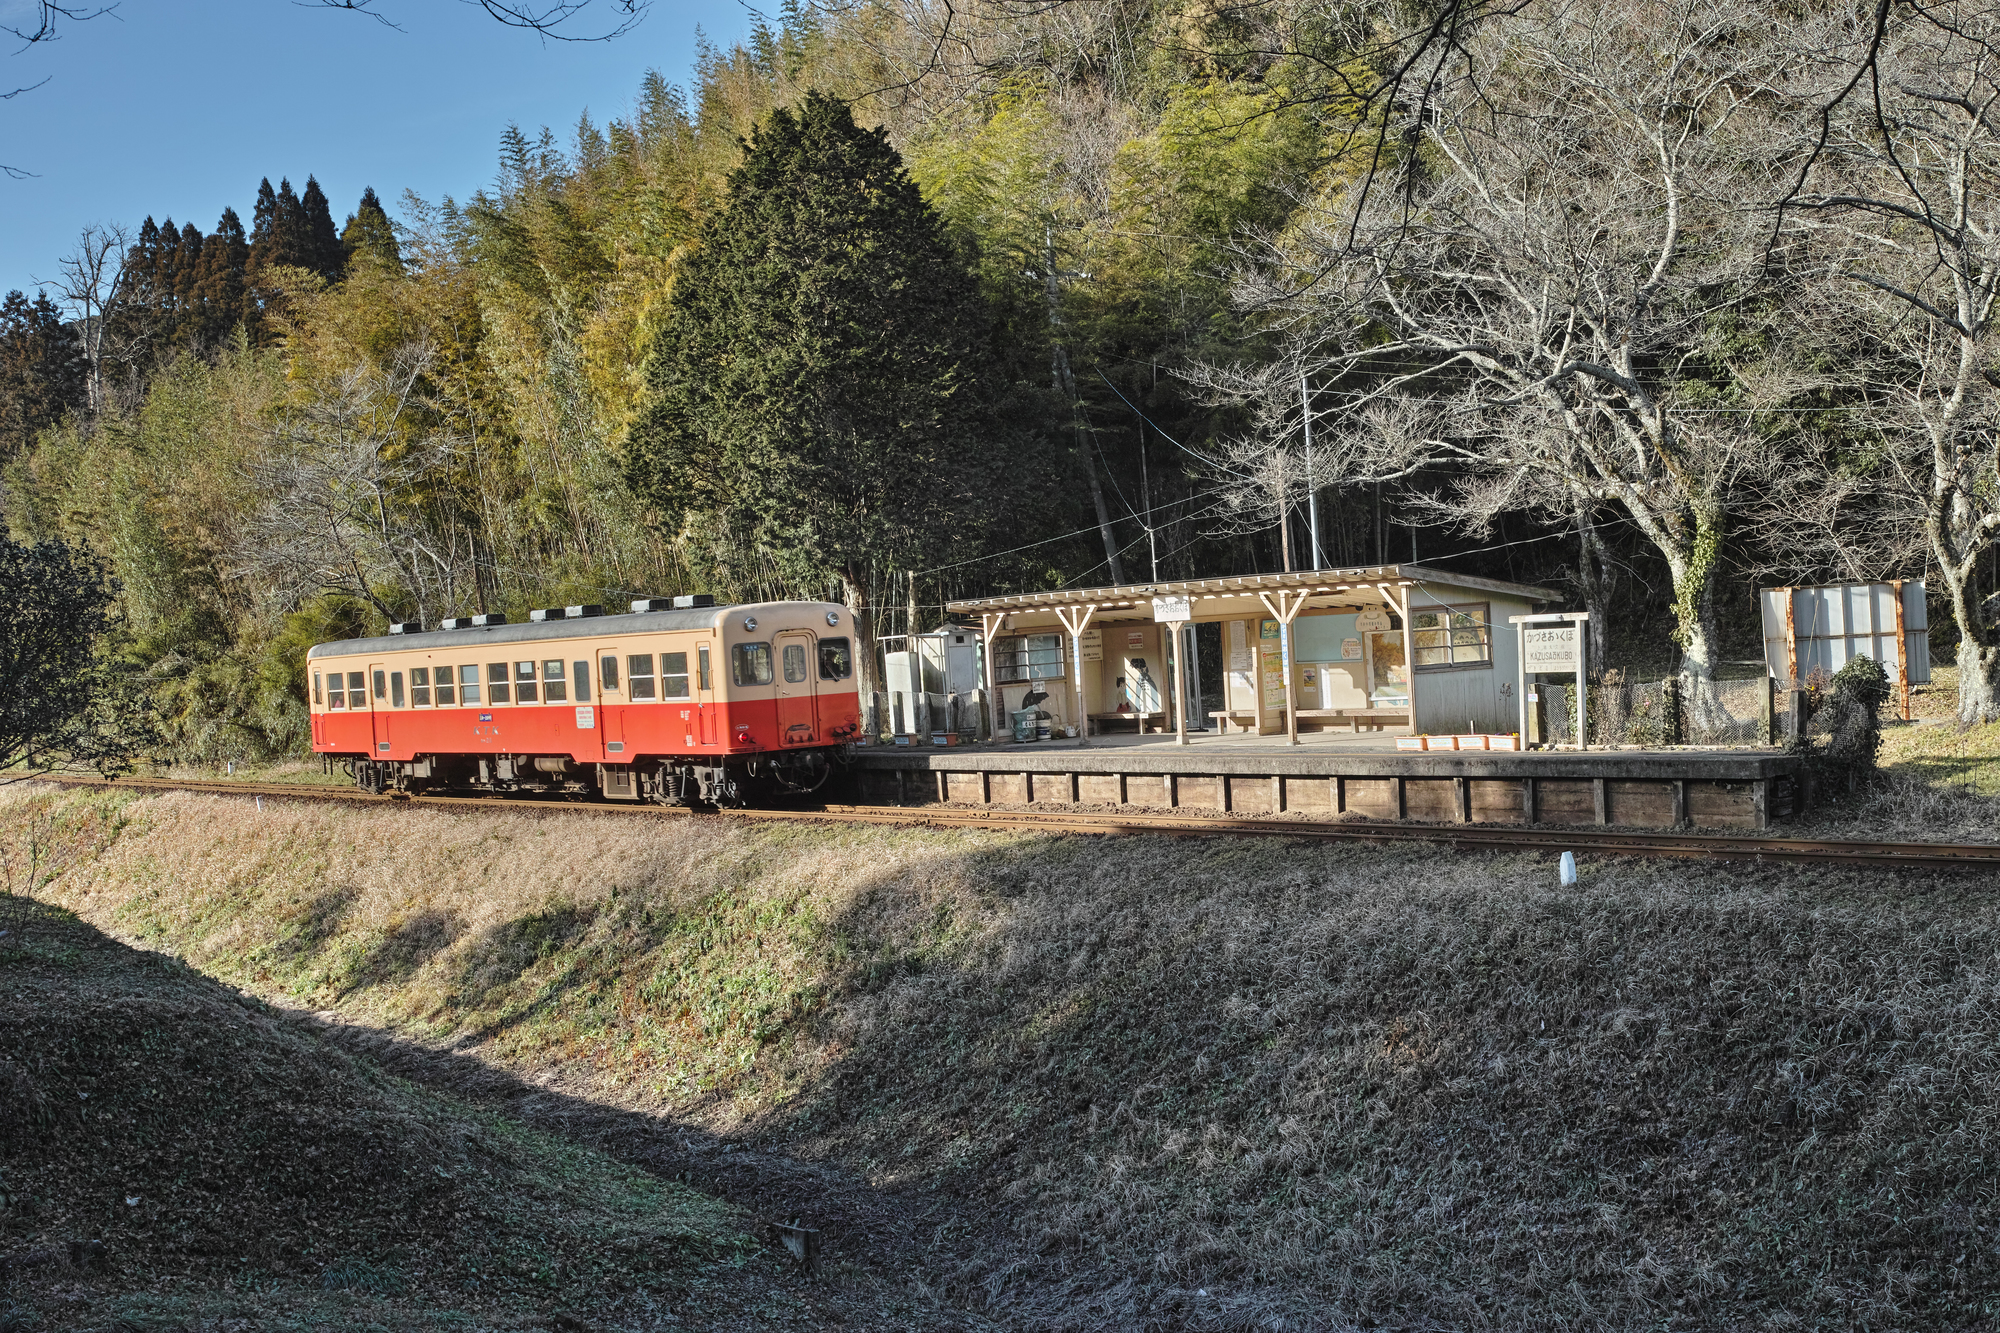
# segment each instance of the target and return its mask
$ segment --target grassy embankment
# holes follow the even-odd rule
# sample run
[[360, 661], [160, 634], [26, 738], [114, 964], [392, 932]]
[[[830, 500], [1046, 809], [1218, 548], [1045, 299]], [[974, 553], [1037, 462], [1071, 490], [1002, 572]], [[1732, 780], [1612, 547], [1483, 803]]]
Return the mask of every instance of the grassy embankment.
[[2000, 1313], [1994, 1142], [2000, 1141], [2000, 906], [1983, 880], [1625, 862], [1588, 864], [1581, 884], [1562, 890], [1546, 857], [1457, 857], [1438, 851], [799, 825], [648, 824], [581, 815], [276, 806], [213, 796], [38, 795], [73, 819], [106, 811], [116, 835], [49, 893], [89, 921], [271, 998], [373, 1024], [560, 1086], [582, 1102], [624, 1106], [827, 1165], [826, 1206], [862, 1191], [930, 1214], [938, 1229], [918, 1260], [931, 1283], [995, 1318], [1037, 1326], [1206, 1327], [1280, 1315], [1299, 1327], [1970, 1328]]

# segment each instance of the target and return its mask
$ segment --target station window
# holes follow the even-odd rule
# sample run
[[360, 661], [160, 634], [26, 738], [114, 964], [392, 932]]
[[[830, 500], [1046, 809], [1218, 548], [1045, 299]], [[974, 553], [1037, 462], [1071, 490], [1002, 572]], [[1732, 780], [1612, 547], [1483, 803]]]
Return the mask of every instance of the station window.
[[560, 660], [545, 660], [543, 664], [542, 688], [544, 700], [548, 702], [565, 702], [568, 696], [564, 662]]
[[312, 700], [315, 705], [323, 705], [323, 673], [315, 672], [313, 676], [313, 685]]
[[1491, 637], [1487, 604], [1469, 604], [1411, 611], [1411, 628], [1416, 668], [1421, 669], [1491, 666]]
[[734, 645], [732, 652], [732, 677], [736, 686], [760, 686], [772, 684], [774, 677], [771, 644], [759, 642]]
[[346, 705], [343, 673], [335, 672], [329, 676], [326, 706], [330, 709], [344, 709]]
[[662, 698], [683, 699], [690, 697], [687, 658], [686, 652], [661, 654], [661, 674]]
[[572, 663], [575, 696], [575, 701], [579, 703], [588, 702], [590, 696], [589, 689], [589, 663], [585, 661], [576, 661]]
[[400, 708], [405, 705], [404, 690], [404, 680], [402, 672], [391, 672], [390, 677], [393, 707]]
[[655, 698], [654, 658], [651, 654], [628, 655], [628, 696], [634, 700], [650, 700]]
[[1061, 678], [1065, 676], [1063, 634], [1034, 634], [996, 640], [994, 648], [995, 680], [999, 683], [1014, 683]]
[[481, 700], [479, 669], [477, 665], [464, 665], [457, 668], [460, 684], [460, 694], [464, 705], [478, 705]]
[[347, 691], [350, 709], [365, 708], [366, 704], [363, 672], [348, 672], [347, 677]]
[[711, 675], [710, 650], [709, 645], [698, 646], [697, 664], [697, 677], [696, 688], [704, 694], [712, 689]]
[[417, 667], [410, 670], [410, 697], [412, 706], [430, 706], [431, 700], [429, 668]]
[[819, 678], [824, 681], [836, 681], [848, 679], [852, 674], [852, 654], [849, 640], [845, 637], [821, 639], [818, 644], [818, 666]]
[[376, 701], [380, 702], [385, 700], [387, 696], [387, 680], [385, 671], [377, 669], [372, 672], [373, 682], [373, 694]]
[[507, 704], [510, 700], [509, 669], [507, 663], [490, 663], [488, 669], [489, 702], [493, 704]]
[[537, 664], [532, 661], [515, 663], [515, 703], [533, 703], [538, 701]]
[[600, 689], [606, 691], [619, 689], [618, 658], [614, 655], [603, 655], [600, 660]]
[[789, 643], [783, 646], [782, 659], [782, 669], [787, 683], [803, 683], [807, 678], [807, 663], [805, 647], [801, 644]]

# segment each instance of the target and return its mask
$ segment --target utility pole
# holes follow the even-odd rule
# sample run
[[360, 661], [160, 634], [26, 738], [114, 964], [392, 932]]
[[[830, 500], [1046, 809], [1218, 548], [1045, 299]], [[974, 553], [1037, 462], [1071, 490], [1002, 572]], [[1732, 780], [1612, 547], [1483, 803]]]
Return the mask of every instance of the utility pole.
[[[1088, 271], [1066, 271], [1058, 268], [1053, 236], [1053, 221], [1045, 221], [1045, 267], [1039, 274], [1030, 269], [1028, 276], [1041, 278], [1044, 284], [1051, 338], [1051, 368], [1053, 388], [1076, 408], [1077, 398], [1073, 372], [1062, 335], [1061, 293], [1064, 280], [1089, 280]], [[1076, 426], [1079, 450], [1105, 550], [1113, 584], [1123, 584], [1124, 577], [1109, 514], [1092, 456], [1095, 447], [1086, 439], [1081, 417], [1077, 414]]]
[[1149, 469], [1146, 446], [1145, 420], [1142, 416], [1139, 427], [1140, 456], [1142, 467], [1142, 506], [1144, 511], [1143, 520], [1147, 535], [1151, 565], [1151, 578], [1154, 583], [1159, 582], [1156, 536], [1156, 530], [1152, 521], [1153, 508], [1150, 502]]
[[1317, 490], [1311, 427], [1311, 412], [1309, 392], [1306, 376], [1302, 369], [1300, 376], [1302, 401], [1302, 419], [1306, 462], [1312, 565], [1313, 570], [1326, 568], [1321, 546], [1319, 519], [1317, 505]]

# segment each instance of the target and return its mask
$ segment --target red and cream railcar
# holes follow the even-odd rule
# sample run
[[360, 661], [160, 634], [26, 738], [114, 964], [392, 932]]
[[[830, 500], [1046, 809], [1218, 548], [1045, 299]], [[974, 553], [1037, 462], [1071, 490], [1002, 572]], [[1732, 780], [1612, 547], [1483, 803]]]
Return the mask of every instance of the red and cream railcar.
[[528, 624], [496, 624], [498, 616], [446, 622], [447, 628], [320, 644], [308, 652], [314, 750], [351, 763], [357, 784], [374, 791], [451, 787], [492, 790], [595, 791], [610, 799], [737, 804], [758, 790], [809, 790], [825, 779], [833, 753], [856, 738], [861, 726], [848, 611], [837, 603], [787, 602], [658, 610], [639, 602], [631, 614], [602, 615], [593, 607], [541, 612]]

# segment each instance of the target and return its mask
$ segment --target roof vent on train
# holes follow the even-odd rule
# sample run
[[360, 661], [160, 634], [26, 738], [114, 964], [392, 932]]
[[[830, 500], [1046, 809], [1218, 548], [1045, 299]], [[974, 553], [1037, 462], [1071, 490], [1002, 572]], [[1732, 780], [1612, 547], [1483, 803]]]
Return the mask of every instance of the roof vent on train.
[[563, 620], [567, 618], [566, 607], [532, 609], [529, 614], [530, 623], [539, 623]]
[[682, 609], [698, 609], [716, 606], [716, 597], [712, 594], [694, 594], [665, 598], [638, 599], [630, 603], [632, 612], [637, 613]]
[[565, 618], [574, 619], [602, 616], [605, 612], [601, 604], [584, 604], [582, 605], [570, 605], [565, 608]]
[[509, 622], [507, 617], [504, 613], [479, 614], [471, 618], [471, 625], [476, 628], [486, 628], [505, 625]]
[[419, 634], [425, 630], [422, 621], [406, 621], [404, 622], [394, 622], [389, 625], [388, 632], [392, 635]]
[[453, 617], [440, 620], [439, 629], [445, 631], [453, 631], [474, 627], [477, 618], [467, 617]]

